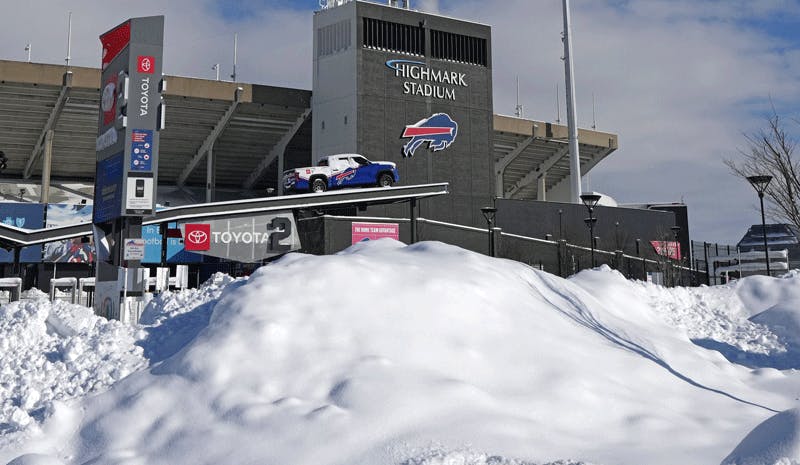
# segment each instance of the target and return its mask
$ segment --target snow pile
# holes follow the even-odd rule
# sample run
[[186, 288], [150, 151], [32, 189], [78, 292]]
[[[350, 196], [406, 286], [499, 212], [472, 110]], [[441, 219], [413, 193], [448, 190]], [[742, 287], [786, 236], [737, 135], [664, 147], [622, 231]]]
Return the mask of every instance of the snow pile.
[[[147, 306], [140, 331], [117, 335], [119, 346], [125, 339], [139, 363], [127, 371], [139, 369], [106, 392], [67, 403], [57, 402], [39, 416], [42, 433], [13, 441], [0, 439], [0, 463], [15, 459], [21, 464], [80, 463], [260, 464], [551, 465], [718, 464], [754, 426], [779, 411], [793, 408], [800, 379], [791, 373], [764, 369], [753, 372], [693, 343], [690, 339], [721, 337], [741, 351], [771, 357], [787, 345], [765, 326], [746, 320], [749, 316], [780, 304], [794, 294], [772, 281], [738, 287], [669, 290], [630, 282], [608, 268], [584, 271], [568, 281], [511, 261], [493, 259], [444, 244], [427, 242], [408, 246], [388, 239], [358, 244], [335, 256], [289, 255], [240, 281], [219, 275], [198, 290], [162, 294]], [[63, 326], [85, 333], [92, 326], [62, 318]], [[728, 327], [716, 326], [704, 312], [726, 315]], [[30, 380], [23, 378], [8, 382], [25, 391]], [[48, 348], [18, 356], [23, 362]], [[758, 307], [758, 292], [769, 301]], [[71, 378], [55, 383], [69, 388]]]
[[206, 326], [217, 301], [226, 290], [230, 291], [245, 282], [245, 278], [235, 279], [218, 272], [197, 289], [187, 289], [176, 292], [164, 291], [151, 300], [145, 308], [140, 319], [145, 335], [139, 343], [143, 348], [145, 357], [152, 363], [157, 363], [173, 355], [196, 336], [198, 332]]
[[770, 328], [757, 322], [750, 321], [751, 309], [736, 295], [736, 287], [740, 282], [722, 286], [689, 288], [683, 287], [667, 288], [650, 283], [638, 281], [634, 285], [639, 287], [641, 296], [662, 319], [671, 325], [684, 330], [691, 339], [700, 345], [726, 353], [722, 344], [734, 349], [742, 354], [736, 361], [745, 362], [744, 355], [764, 355], [781, 354], [787, 350], [786, 346]]
[[96, 317], [89, 308], [62, 302], [51, 303], [44, 299], [12, 303], [0, 307], [0, 433], [16, 432], [47, 416], [53, 400], [67, 400], [102, 391], [129, 374], [146, 366], [141, 348], [135, 345], [137, 330], [121, 323]]
[[794, 408], [780, 413], [771, 417], [759, 425], [743, 439], [733, 452], [722, 461], [721, 465], [800, 465], [800, 409]]

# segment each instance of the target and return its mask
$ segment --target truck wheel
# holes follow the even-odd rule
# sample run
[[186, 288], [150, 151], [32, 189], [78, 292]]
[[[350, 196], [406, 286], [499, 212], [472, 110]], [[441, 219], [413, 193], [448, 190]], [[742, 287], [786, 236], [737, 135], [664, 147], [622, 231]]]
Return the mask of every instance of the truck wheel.
[[390, 187], [393, 185], [394, 181], [393, 177], [390, 174], [384, 173], [379, 176], [378, 183], [377, 183], [379, 187]]
[[316, 178], [312, 181], [311, 190], [313, 192], [318, 193], [325, 192], [327, 189], [327, 184], [324, 179], [320, 178]]

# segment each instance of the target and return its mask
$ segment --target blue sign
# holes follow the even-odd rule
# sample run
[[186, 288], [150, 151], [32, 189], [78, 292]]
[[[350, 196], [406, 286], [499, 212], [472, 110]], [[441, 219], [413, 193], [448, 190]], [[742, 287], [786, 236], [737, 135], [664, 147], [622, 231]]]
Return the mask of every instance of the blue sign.
[[152, 148], [153, 130], [132, 129], [132, 131], [130, 171], [152, 171]]
[[[161, 260], [161, 254], [162, 236], [157, 225], [146, 225], [142, 227], [142, 237], [145, 242], [145, 256], [141, 263], [159, 264]], [[182, 238], [171, 237], [167, 239], [167, 262], [180, 264], [197, 263], [203, 262], [203, 256], [199, 254], [185, 251]], [[177, 223], [169, 223], [169, 228], [178, 229]]]
[[[41, 229], [44, 225], [44, 204], [18, 203], [0, 203], [0, 221], [4, 224], [20, 228], [31, 229]], [[42, 256], [42, 245], [23, 247], [20, 252], [20, 262], [29, 263], [34, 263], [41, 262]], [[0, 263], [13, 263], [14, 255], [12, 250], [8, 250], [0, 249]]]
[[99, 223], [112, 220], [121, 216], [122, 202], [122, 190], [123, 170], [124, 152], [120, 152], [97, 163], [97, 168], [94, 200], [93, 223]]

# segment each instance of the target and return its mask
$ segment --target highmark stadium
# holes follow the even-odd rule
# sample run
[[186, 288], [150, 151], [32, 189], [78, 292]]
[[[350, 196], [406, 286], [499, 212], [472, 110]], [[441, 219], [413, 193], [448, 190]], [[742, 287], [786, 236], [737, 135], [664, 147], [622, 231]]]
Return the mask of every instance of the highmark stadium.
[[[156, 276], [156, 268], [179, 269], [191, 286], [219, 271], [242, 274], [285, 252], [335, 253], [358, 241], [390, 237], [404, 241], [437, 240], [515, 260], [563, 275], [600, 263], [636, 265], [640, 277], [658, 272], [665, 256], [691, 267], [692, 258], [679, 255], [690, 248], [686, 206], [679, 204], [646, 204], [621, 208], [605, 197], [592, 211], [597, 220], [587, 221], [587, 207], [572, 200], [568, 125], [496, 114], [492, 102], [492, 27], [410, 9], [404, 5], [336, 0], [313, 14], [313, 90], [162, 75], [163, 17], [133, 18], [99, 34], [105, 53], [101, 69], [0, 60], [0, 145], [6, 166], [0, 175], [0, 240], [3, 277], [23, 277], [23, 287], [49, 288], [51, 277], [96, 277], [97, 295], [118, 295], [120, 286], [128, 296], [147, 292], [147, 275]], [[284, 193], [281, 174], [287, 169], [311, 166], [326, 155], [357, 153], [371, 160], [395, 162], [401, 180], [393, 186], [329, 190], [324, 193]], [[580, 174], [585, 175], [619, 147], [617, 134], [577, 129]], [[120, 317], [112, 306], [96, 310]]]

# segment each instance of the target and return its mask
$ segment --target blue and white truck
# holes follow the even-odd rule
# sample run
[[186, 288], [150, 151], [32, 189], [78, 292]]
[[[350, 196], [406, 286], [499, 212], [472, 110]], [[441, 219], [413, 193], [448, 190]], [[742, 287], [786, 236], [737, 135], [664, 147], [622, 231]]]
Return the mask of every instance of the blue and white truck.
[[399, 181], [399, 174], [395, 163], [384, 161], [373, 162], [358, 154], [336, 154], [321, 159], [317, 166], [296, 168], [284, 171], [283, 176], [283, 182], [284, 192], [324, 192], [331, 189], [366, 186], [390, 187]]

